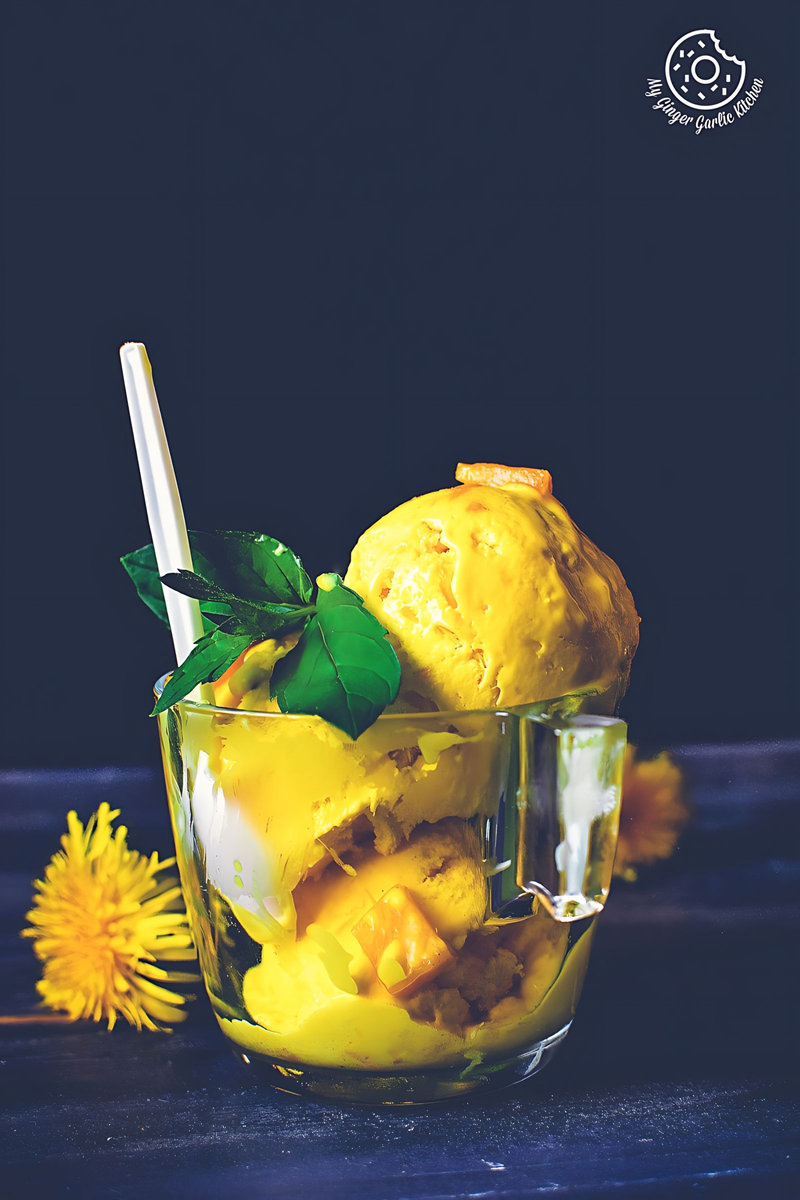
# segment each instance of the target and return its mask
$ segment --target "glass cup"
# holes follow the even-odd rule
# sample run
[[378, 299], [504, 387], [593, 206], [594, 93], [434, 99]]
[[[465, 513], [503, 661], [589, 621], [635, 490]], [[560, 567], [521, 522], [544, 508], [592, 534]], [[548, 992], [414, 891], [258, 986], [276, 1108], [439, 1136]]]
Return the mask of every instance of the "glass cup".
[[495, 710], [381, 716], [356, 742], [318, 717], [232, 710], [183, 701], [159, 716], [159, 729], [179, 870], [204, 980], [218, 1024], [246, 1063], [263, 1068], [270, 1083], [288, 1092], [375, 1103], [428, 1102], [523, 1079], [543, 1067], [569, 1030], [586, 970], [594, 925], [608, 893], [618, 830], [625, 724], [609, 717], [579, 715], [566, 719]]

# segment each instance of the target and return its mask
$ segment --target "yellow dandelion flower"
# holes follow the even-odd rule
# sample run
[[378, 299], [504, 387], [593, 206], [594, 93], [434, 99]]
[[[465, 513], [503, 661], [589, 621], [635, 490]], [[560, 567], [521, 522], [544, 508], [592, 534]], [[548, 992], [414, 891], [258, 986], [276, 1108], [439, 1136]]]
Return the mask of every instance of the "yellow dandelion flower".
[[619, 836], [614, 874], [629, 881], [637, 879], [637, 865], [648, 865], [670, 857], [689, 818], [689, 811], [684, 794], [684, 778], [680, 769], [664, 751], [652, 760], [636, 761], [636, 747], [629, 744], [626, 748], [623, 778]]
[[74, 810], [67, 815], [68, 832], [61, 837], [62, 849], [53, 856], [41, 880], [35, 881], [36, 893], [23, 936], [33, 938], [35, 954], [44, 962], [43, 975], [37, 986], [45, 1006], [67, 1012], [71, 1019], [106, 1020], [110, 1030], [121, 1016], [138, 1029], [165, 1030], [185, 1017], [186, 996], [173, 990], [172, 985], [198, 982], [197, 975], [157, 964], [193, 961], [196, 957], [177, 878], [173, 872], [161, 874], [176, 861], [144, 856], [126, 846], [127, 828], [121, 825], [112, 831], [112, 823], [120, 814], [104, 802], [83, 827]]

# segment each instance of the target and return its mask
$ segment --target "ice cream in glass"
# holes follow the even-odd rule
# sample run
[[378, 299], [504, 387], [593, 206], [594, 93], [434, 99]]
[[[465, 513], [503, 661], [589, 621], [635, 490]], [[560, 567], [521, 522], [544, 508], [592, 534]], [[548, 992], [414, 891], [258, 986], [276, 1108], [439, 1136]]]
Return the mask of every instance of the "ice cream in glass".
[[246, 1061], [263, 1067], [277, 1087], [332, 1097], [398, 1103], [444, 1098], [524, 1077], [542, 1066], [569, 1029], [585, 971], [594, 927], [608, 890], [616, 840], [625, 727], [615, 716], [638, 640], [638, 616], [621, 572], [577, 527], [553, 496], [548, 472], [477, 464], [458, 468], [459, 485], [412, 499], [380, 519], [357, 540], [344, 581], [382, 625], [400, 663], [400, 680], [393, 703], [357, 737], [312, 713], [280, 711], [272, 676], [299, 639], [296, 631], [247, 646], [201, 700], [184, 699], [159, 714], [162, 749], [182, 881], [211, 1003], [220, 1026]]

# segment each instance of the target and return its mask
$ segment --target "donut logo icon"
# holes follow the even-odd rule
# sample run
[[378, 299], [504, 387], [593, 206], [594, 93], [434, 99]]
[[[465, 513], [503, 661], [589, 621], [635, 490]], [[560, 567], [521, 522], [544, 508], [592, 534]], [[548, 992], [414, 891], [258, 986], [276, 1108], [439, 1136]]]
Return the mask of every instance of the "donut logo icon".
[[720, 108], [734, 100], [744, 84], [746, 65], [745, 61], [723, 51], [713, 29], [701, 29], [688, 33], [676, 41], [667, 55], [665, 66], [665, 76], [669, 89], [681, 104], [697, 110], [711, 110]]

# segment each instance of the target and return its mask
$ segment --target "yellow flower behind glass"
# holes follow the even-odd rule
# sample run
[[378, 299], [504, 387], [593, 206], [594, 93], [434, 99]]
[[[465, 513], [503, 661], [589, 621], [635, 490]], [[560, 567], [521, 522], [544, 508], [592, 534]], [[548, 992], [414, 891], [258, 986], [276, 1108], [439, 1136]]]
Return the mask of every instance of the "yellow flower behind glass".
[[636, 761], [636, 747], [629, 744], [626, 748], [623, 778], [619, 835], [614, 874], [629, 881], [637, 880], [637, 865], [649, 865], [670, 857], [689, 818], [689, 811], [684, 795], [684, 778], [680, 769], [665, 752], [650, 760]]
[[196, 956], [176, 874], [162, 874], [175, 860], [159, 860], [156, 851], [148, 858], [128, 848], [126, 826], [110, 827], [120, 813], [104, 802], [84, 827], [73, 810], [67, 815], [68, 832], [62, 836], [62, 850], [53, 855], [42, 880], [35, 881], [36, 893], [23, 936], [33, 938], [35, 954], [44, 962], [43, 977], [36, 986], [46, 1006], [67, 1012], [72, 1019], [106, 1020], [110, 1030], [120, 1016], [138, 1029], [169, 1031], [170, 1024], [184, 1019], [186, 997], [170, 985], [198, 982], [198, 975], [174, 969], [168, 964], [193, 961]]

